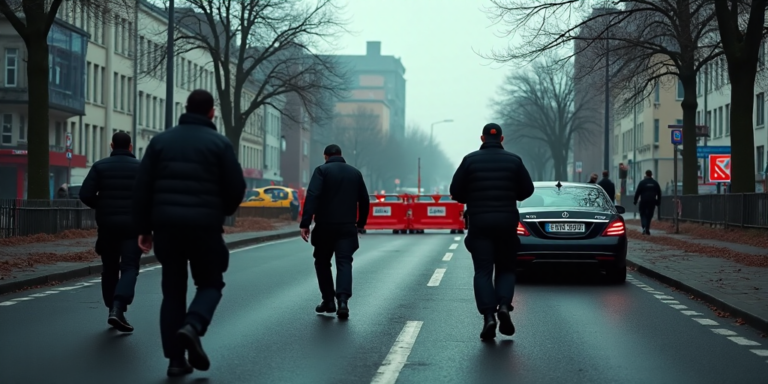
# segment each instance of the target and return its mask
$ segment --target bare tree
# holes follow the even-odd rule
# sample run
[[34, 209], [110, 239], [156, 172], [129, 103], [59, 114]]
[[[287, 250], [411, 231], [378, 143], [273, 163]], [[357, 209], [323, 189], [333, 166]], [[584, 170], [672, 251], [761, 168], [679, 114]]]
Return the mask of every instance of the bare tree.
[[[763, 38], [766, 34], [765, 17], [768, 0], [752, 0], [748, 2], [732, 0], [714, 0], [714, 7], [725, 56], [728, 63], [728, 71], [731, 84], [731, 112], [730, 116], [731, 132], [731, 147], [736, 148], [754, 148], [753, 121], [753, 97], [757, 73], [758, 57]], [[755, 172], [754, 152], [750, 150], [735, 150], [731, 155], [733, 164], [731, 168], [732, 192], [739, 193], [755, 192], [754, 176]]]
[[[602, 71], [609, 64], [612, 74], [611, 87], [620, 87], [630, 84], [630, 78], [640, 83], [628, 101], [646, 97], [660, 79], [673, 75], [678, 77], [684, 88], [684, 95], [681, 105], [683, 112], [683, 181], [685, 194], [698, 194], [695, 117], [697, 108], [697, 74], [704, 66], [722, 54], [712, 2], [707, 0], [629, 0], [599, 1], [493, 0], [493, 7], [489, 10], [496, 19], [509, 27], [507, 34], [520, 33], [523, 37], [522, 42], [504, 51], [491, 53], [490, 57], [501, 62], [532, 60], [547, 52], [574, 45], [573, 54], [564, 56], [560, 63], [566, 63], [571, 57], [590, 51], [595, 59], [591, 68], [595, 71]], [[607, 4], [620, 4], [621, 8], [606, 8]], [[603, 64], [607, 54], [609, 63]], [[592, 6], [603, 6], [592, 10]]]
[[588, 133], [590, 121], [586, 120], [581, 110], [585, 105], [576, 106], [574, 102], [574, 92], [573, 71], [569, 65], [561, 69], [553, 66], [550, 60], [534, 62], [532, 70], [523, 72], [518, 71], [510, 75], [500, 89], [501, 98], [496, 105], [496, 113], [510, 128], [515, 138], [524, 139], [548, 148], [554, 167], [556, 180], [567, 180], [567, 164], [572, 142], [575, 135], [583, 132]]
[[[49, 54], [48, 36], [63, 0], [0, 0], [0, 12], [8, 21], [24, 42], [27, 56], [25, 61], [27, 65], [28, 98], [28, 199], [50, 200], [49, 175]], [[72, 3], [75, 11], [86, 14], [95, 19], [109, 23], [115, 20], [115, 15], [125, 15], [132, 12], [134, 1], [126, 0], [79, 0]]]
[[375, 159], [375, 154], [382, 146], [386, 137], [382, 129], [381, 119], [379, 115], [373, 113], [367, 108], [358, 106], [352, 114], [336, 114], [333, 125], [330, 129], [330, 133], [336, 142], [344, 151], [345, 157], [350, 164], [358, 168], [365, 168], [370, 167]]
[[[553, 165], [552, 161], [551, 152], [548, 146], [543, 145], [540, 141], [521, 138], [517, 137], [514, 130], [510, 134], [511, 139], [505, 141], [504, 145], [507, 150], [516, 154], [522, 158], [525, 165], [534, 181], [545, 181], [551, 177]], [[504, 126], [508, 126], [506, 123]]]

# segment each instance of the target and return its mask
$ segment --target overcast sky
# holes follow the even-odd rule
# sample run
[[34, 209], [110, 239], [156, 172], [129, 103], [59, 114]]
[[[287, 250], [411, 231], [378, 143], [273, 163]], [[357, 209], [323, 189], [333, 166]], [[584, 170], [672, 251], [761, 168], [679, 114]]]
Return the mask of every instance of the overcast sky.
[[474, 52], [488, 52], [492, 49], [505, 47], [508, 42], [495, 36], [497, 30], [481, 9], [490, 4], [489, 0], [466, 0], [456, 1], [434, 0], [356, 0], [347, 2], [346, 13], [351, 22], [348, 28], [355, 34], [345, 36], [340, 42], [336, 54], [365, 55], [366, 41], [382, 41], [382, 54], [400, 57], [406, 71], [406, 124], [415, 124], [428, 133], [431, 123], [451, 118], [455, 122], [436, 125], [434, 130], [441, 146], [457, 166], [464, 154], [479, 148], [482, 126], [489, 122], [492, 114], [488, 102], [510, 69], [484, 59]]

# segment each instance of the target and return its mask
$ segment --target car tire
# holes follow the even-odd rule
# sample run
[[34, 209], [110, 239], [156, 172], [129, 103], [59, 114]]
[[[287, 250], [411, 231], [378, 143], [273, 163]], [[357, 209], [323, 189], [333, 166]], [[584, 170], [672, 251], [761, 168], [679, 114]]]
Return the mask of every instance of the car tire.
[[626, 282], [627, 272], [626, 264], [623, 261], [622, 263], [608, 267], [606, 270], [606, 277], [609, 283], [614, 284], [623, 284]]

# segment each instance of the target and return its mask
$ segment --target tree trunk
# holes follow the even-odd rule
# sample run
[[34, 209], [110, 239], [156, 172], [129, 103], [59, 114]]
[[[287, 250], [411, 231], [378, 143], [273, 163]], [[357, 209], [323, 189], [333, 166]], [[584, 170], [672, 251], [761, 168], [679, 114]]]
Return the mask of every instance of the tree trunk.
[[[698, 107], [696, 93], [696, 79], [695, 75], [679, 75], [684, 89], [684, 98], [681, 103], [681, 107], [683, 111], [683, 143], [682, 160], [683, 164], [682, 169], [683, 195], [698, 195], [698, 166], [696, 134], [696, 111]], [[668, 155], [673, 158], [674, 153]]]
[[[25, 41], [28, 55], [27, 66], [28, 92], [28, 199], [50, 200], [51, 196], [49, 176], [49, 138], [50, 133], [49, 118], [49, 54], [47, 40], [47, 34], [43, 32], [27, 34]], [[28, 30], [46, 30], [41, 26], [35, 26], [34, 23], [41, 23], [45, 21], [28, 20]]]
[[[240, 140], [242, 135], [242, 129], [237, 129], [232, 125], [228, 127], [225, 123], [225, 135], [230, 141], [234, 149], [236, 157], [239, 161]], [[263, 152], [262, 150], [264, 156], [266, 155], [266, 138], [264, 138], [263, 143]], [[264, 157], [261, 160], [263, 161]]]
[[753, 103], [754, 87], [756, 75], [756, 63], [735, 63], [729, 61], [731, 85], [731, 111], [730, 115], [731, 131], [731, 193], [755, 193], [755, 173], [754, 154]]

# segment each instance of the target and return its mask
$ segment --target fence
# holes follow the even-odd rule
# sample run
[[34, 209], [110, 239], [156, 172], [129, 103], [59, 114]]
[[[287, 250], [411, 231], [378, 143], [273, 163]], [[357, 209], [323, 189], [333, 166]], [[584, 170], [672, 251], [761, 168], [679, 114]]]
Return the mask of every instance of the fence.
[[[683, 221], [742, 227], [747, 228], [761, 228], [768, 229], [768, 193], [755, 193], [735, 194], [687, 195], [679, 196], [678, 218]], [[663, 219], [673, 219], [675, 211], [673, 196], [663, 196], [661, 206], [659, 210], [659, 217]]]
[[[95, 212], [78, 200], [40, 200], [0, 199], [0, 238], [41, 234], [54, 234], [69, 230], [83, 230], [96, 229]], [[235, 215], [227, 217], [224, 226], [234, 226], [237, 218], [253, 218], [257, 217], [271, 219], [275, 219], [291, 215], [291, 209], [287, 207], [240, 207]]]

